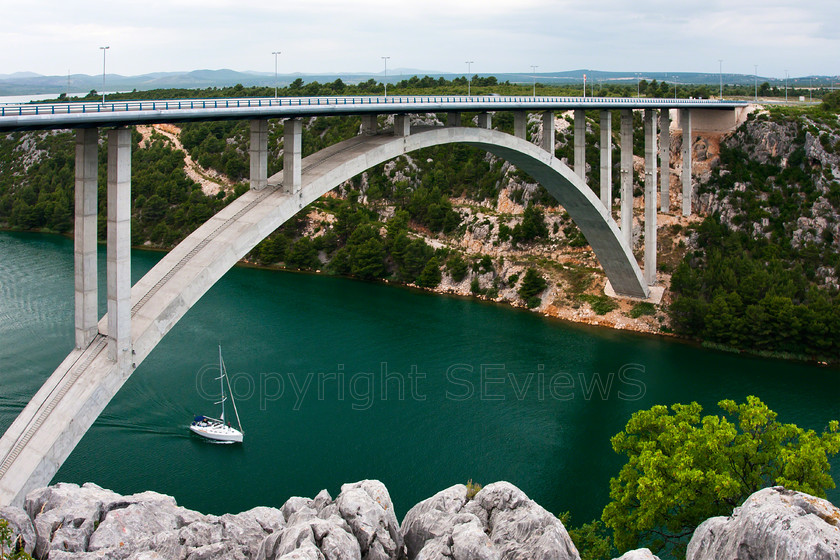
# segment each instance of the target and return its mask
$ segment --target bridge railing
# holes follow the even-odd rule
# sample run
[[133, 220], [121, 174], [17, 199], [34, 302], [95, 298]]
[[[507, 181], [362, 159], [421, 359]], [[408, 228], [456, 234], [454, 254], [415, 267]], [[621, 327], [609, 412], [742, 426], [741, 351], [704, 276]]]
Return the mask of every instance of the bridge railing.
[[177, 99], [171, 100], [94, 102], [39, 103], [0, 105], [0, 117], [99, 113], [158, 112], [177, 110], [245, 109], [278, 107], [356, 105], [364, 106], [377, 105], [460, 105], [474, 103], [479, 105], [528, 104], [540, 105], [553, 104], [585, 104], [596, 109], [599, 105], [661, 106], [665, 102], [673, 106], [712, 106], [733, 103], [719, 100], [638, 98], [592, 97], [541, 97], [492, 95], [488, 96], [387, 96], [260, 98]]

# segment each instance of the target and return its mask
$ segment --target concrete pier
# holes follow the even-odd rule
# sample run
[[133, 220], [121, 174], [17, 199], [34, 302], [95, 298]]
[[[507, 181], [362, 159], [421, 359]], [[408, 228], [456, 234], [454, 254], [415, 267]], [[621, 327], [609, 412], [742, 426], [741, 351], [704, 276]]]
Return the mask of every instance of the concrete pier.
[[492, 118], [491, 113], [487, 112], [482, 112], [484, 113], [479, 113], [477, 118], [478, 122], [478, 128], [492, 129]]
[[611, 216], [612, 194], [612, 113], [608, 110], [601, 110], [600, 116], [600, 200]]
[[249, 148], [250, 156], [250, 188], [256, 190], [260, 190], [265, 188], [267, 184], [268, 136], [268, 121], [264, 119], [254, 119], [250, 121], [250, 144]]
[[656, 109], [644, 109], [645, 158], [645, 233], [644, 274], [646, 283], [650, 286], [656, 284], [657, 215], [657, 135], [658, 131], [657, 114]]
[[523, 139], [527, 139], [527, 112], [523, 111], [513, 111], [514, 121], [514, 136]]
[[543, 133], [541, 147], [554, 156], [555, 148], [555, 130], [554, 111], [544, 111], [541, 116]]
[[410, 119], [408, 115], [404, 114], [394, 114], [394, 136], [401, 137], [406, 137], [410, 135]]
[[680, 122], [682, 129], [682, 208], [683, 216], [691, 216], [692, 179], [692, 142], [691, 119], [691, 111], [687, 109], [680, 109]]
[[97, 222], [98, 140], [98, 128], [89, 128], [76, 130], [75, 181], [74, 269], [75, 275], [75, 344], [78, 349], [86, 348], [98, 333], [98, 323]]
[[585, 134], [586, 127], [585, 116], [585, 111], [582, 109], [574, 109], [574, 172], [586, 183]]
[[361, 117], [362, 120], [361, 133], [367, 135], [375, 135], [377, 132], [377, 114], [366, 114]]
[[671, 121], [669, 108], [661, 109], [660, 116], [660, 143], [659, 156], [661, 168], [660, 205], [662, 213], [668, 213], [670, 210], [670, 177], [671, 173], [670, 164], [670, 127]]
[[633, 199], [633, 115], [632, 110], [621, 110], [621, 119], [620, 143], [621, 153], [621, 166], [620, 170], [621, 190], [620, 194], [621, 200], [620, 220], [622, 237], [627, 246], [632, 250]]
[[447, 115], [446, 126], [450, 127], [461, 126], [461, 112], [448, 112]]
[[130, 225], [131, 219], [131, 130], [127, 128], [117, 128], [108, 132], [107, 203], [107, 299], [108, 317], [107, 324], [108, 346], [108, 358], [116, 363], [124, 376], [130, 374], [131, 354], [131, 307], [130, 302], [131, 280], [131, 263], [130, 259], [131, 239]]
[[301, 188], [301, 160], [302, 142], [301, 138], [302, 130], [302, 120], [298, 118], [284, 120], [284, 153], [283, 182], [285, 191], [290, 194], [296, 194], [300, 192]]

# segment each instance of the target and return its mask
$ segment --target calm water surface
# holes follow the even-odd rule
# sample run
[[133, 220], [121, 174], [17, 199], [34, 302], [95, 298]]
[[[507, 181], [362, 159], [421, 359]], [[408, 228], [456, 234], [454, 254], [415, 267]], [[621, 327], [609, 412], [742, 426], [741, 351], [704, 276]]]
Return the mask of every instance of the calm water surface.
[[[235, 267], [203, 297], [128, 380], [55, 477], [54, 481], [93, 482], [124, 494], [151, 489], [175, 496], [181, 505], [209, 513], [237, 512], [258, 505], [280, 506], [291, 495], [313, 496], [324, 487], [336, 496], [342, 483], [373, 477], [387, 484], [399, 516], [415, 503], [456, 482], [509, 480], [553, 513], [570, 510], [578, 523], [597, 517], [608, 498], [608, 483], [623, 463], [608, 444], [634, 411], [660, 403], [699, 401], [710, 412], [720, 399], [758, 395], [785, 421], [820, 430], [839, 415], [840, 376], [837, 370], [716, 352], [665, 339], [571, 325], [507, 307], [345, 279]], [[48, 235], [0, 233], [0, 429], [5, 430], [27, 401], [73, 346], [73, 248], [71, 240]], [[222, 343], [246, 437], [244, 445], [213, 445], [191, 436], [187, 428], [194, 414], [217, 413], [217, 344]], [[132, 270], [135, 281], [158, 261], [160, 253], [134, 251]], [[104, 249], [100, 254], [100, 311], [104, 313]], [[838, 504], [840, 493], [833, 490], [828, 497]], [[833, 476], [840, 478], [837, 459]]]

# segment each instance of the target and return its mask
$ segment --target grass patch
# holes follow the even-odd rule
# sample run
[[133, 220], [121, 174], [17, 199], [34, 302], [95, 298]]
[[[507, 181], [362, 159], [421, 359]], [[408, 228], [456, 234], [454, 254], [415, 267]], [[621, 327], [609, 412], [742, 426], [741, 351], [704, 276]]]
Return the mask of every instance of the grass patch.
[[579, 294], [578, 299], [589, 304], [594, 312], [599, 315], [604, 315], [618, 308], [618, 303], [607, 296], [603, 295]]
[[647, 302], [639, 302], [631, 309], [628, 315], [632, 318], [638, 318], [647, 315], [654, 315], [656, 312], [656, 307], [653, 303]]

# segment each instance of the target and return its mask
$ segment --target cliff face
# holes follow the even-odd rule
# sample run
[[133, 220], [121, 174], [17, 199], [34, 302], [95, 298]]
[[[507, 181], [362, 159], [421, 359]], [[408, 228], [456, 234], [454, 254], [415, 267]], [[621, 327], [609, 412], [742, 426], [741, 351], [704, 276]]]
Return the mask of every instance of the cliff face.
[[[341, 492], [334, 501], [325, 489], [313, 498], [291, 497], [279, 508], [259, 507], [234, 515], [206, 515], [178, 506], [173, 498], [153, 492], [122, 496], [92, 484], [78, 485], [62, 483], [35, 491], [28, 496], [24, 508], [0, 507], [0, 519], [8, 519], [19, 547], [41, 559], [61, 560], [101, 558], [135, 560], [167, 559], [190, 560], [237, 559], [288, 560], [581, 560], [562, 522], [507, 481], [490, 484], [471, 497], [465, 485], [455, 485], [413, 506], [399, 525], [386, 487], [378, 481], [367, 480], [342, 486]], [[840, 560], [840, 510], [826, 500], [776, 487], [757, 491], [728, 517], [711, 518], [699, 526], [688, 545], [687, 560], [760, 559], [792, 560], [797, 559]], [[646, 548], [626, 552], [619, 560], [659, 560]]]

